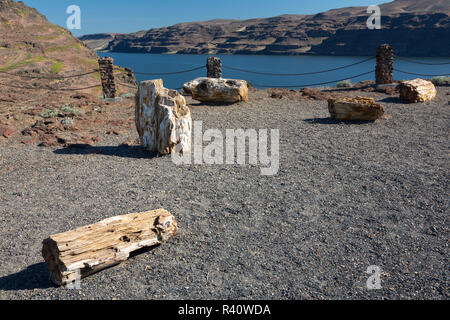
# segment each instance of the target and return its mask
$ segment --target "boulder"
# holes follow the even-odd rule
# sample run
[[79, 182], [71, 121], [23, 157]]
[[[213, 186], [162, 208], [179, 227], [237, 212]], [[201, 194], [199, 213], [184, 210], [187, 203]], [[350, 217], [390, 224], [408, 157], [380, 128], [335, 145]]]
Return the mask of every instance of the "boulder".
[[346, 97], [341, 97], [343, 98], [331, 99], [328, 100], [329, 107], [329, 111], [331, 115], [334, 119], [348, 121], [374, 121], [378, 119], [384, 115], [384, 109], [382, 105], [375, 103], [374, 98], [358, 97], [354, 98]]
[[246, 81], [242, 80], [215, 78], [198, 78], [185, 84], [183, 88], [184, 92], [191, 95], [193, 99], [203, 102], [218, 102], [233, 103], [242, 101], [247, 102], [248, 100], [248, 86]]
[[421, 79], [413, 79], [415, 80], [405, 81], [398, 85], [398, 89], [400, 93], [400, 99], [404, 101], [414, 103], [419, 102], [423, 102], [434, 99], [437, 93], [436, 89], [433, 83], [429, 81]]
[[192, 122], [190, 110], [186, 104], [185, 98], [177, 91], [164, 88], [162, 79], [141, 82], [136, 97], [135, 120], [142, 147], [150, 152], [157, 152], [164, 155], [171, 153], [178, 144], [177, 152], [181, 153], [190, 152], [191, 146], [191, 136]]

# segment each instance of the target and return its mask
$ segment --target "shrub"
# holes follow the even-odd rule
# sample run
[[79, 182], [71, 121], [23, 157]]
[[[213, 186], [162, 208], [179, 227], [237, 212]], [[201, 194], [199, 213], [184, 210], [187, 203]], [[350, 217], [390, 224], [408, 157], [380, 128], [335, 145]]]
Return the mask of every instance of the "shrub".
[[79, 110], [74, 108], [69, 104], [64, 104], [66, 105], [61, 106], [61, 108], [60, 108], [62, 112], [67, 113], [76, 114], [80, 114], [83, 112]]
[[63, 119], [61, 122], [61, 124], [66, 125], [74, 125], [74, 121], [71, 119]]
[[337, 85], [338, 88], [351, 87], [352, 87], [352, 84], [350, 80], [343, 80], [345, 81], [338, 82]]
[[47, 110], [41, 113], [40, 116], [43, 118], [53, 118], [58, 116], [59, 115], [59, 111], [56, 109], [47, 109]]
[[439, 85], [450, 84], [450, 77], [440, 76], [436, 76], [438, 77], [434, 77], [431, 79], [429, 80], [435, 85]]

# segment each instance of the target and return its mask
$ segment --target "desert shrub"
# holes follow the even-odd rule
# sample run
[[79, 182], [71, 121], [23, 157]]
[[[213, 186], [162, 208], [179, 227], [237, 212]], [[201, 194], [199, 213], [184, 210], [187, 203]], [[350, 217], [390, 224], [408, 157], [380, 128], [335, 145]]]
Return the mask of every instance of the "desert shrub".
[[59, 115], [59, 111], [56, 109], [47, 109], [47, 110], [41, 113], [40, 116], [43, 118], [54, 118], [58, 116]]
[[79, 110], [72, 107], [71, 104], [66, 104], [64, 105], [60, 107], [62, 108], [60, 108], [62, 112], [67, 113], [80, 114], [83, 112]]
[[438, 77], [434, 77], [431, 79], [429, 80], [435, 85], [439, 85], [450, 84], [450, 77], [442, 76], [436, 76]]
[[352, 86], [352, 82], [349, 80], [343, 80], [345, 81], [341, 81], [337, 83], [337, 87], [339, 88], [343, 88], [350, 87]]
[[61, 124], [66, 125], [74, 125], [74, 121], [71, 119], [63, 119], [61, 122]]

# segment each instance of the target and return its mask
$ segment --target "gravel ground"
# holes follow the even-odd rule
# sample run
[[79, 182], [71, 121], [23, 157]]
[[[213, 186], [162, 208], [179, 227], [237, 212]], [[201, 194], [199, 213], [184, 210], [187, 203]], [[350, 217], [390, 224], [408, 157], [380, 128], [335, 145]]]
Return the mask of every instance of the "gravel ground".
[[[438, 96], [432, 103], [404, 104], [384, 94], [353, 92], [374, 97], [383, 103], [391, 119], [368, 123], [349, 124], [330, 120], [326, 101], [296, 101], [266, 98], [266, 93], [253, 91], [250, 103], [230, 106], [206, 106], [194, 103], [193, 120], [203, 120], [203, 127], [224, 129], [251, 128], [280, 129], [280, 169], [277, 176], [261, 176], [259, 166], [221, 165], [174, 166], [170, 157], [152, 157], [136, 147], [117, 147], [124, 137], [104, 137], [101, 146], [90, 149], [54, 149], [16, 144], [0, 147], [0, 299], [341, 299], [449, 299], [449, 293], [449, 209], [449, 87], [440, 87]], [[80, 290], [57, 288], [51, 284], [41, 254], [41, 241], [49, 235], [91, 223], [107, 217], [162, 207], [171, 211], [179, 221], [180, 233], [169, 242], [83, 280]], [[381, 290], [369, 291], [366, 287], [366, 268], [376, 264], [383, 269]], [[135, 132], [129, 132], [130, 137], [137, 138]]]

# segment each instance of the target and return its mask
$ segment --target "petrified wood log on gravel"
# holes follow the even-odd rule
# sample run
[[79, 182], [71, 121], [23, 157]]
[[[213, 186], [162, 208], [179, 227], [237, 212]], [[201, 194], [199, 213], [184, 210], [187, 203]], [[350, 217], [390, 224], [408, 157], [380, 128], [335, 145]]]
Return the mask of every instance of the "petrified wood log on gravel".
[[162, 79], [156, 79], [158, 80], [144, 81], [139, 84], [139, 89], [136, 98], [136, 126], [143, 148], [152, 152], [157, 152], [164, 155], [169, 154], [176, 149], [176, 152], [183, 154], [190, 151], [191, 147], [191, 139], [192, 121], [190, 109], [186, 104], [185, 98], [175, 90], [171, 90], [164, 88]]
[[193, 99], [203, 102], [225, 103], [248, 102], [248, 85], [245, 80], [227, 79], [219, 78], [221, 79], [211, 78], [198, 78], [189, 82], [185, 83], [183, 89], [186, 94], [191, 94]]
[[419, 102], [423, 102], [434, 99], [437, 93], [436, 89], [433, 83], [429, 81], [421, 79], [413, 79], [415, 80], [405, 81], [398, 85], [398, 87], [400, 94], [400, 99], [407, 102], [412, 102], [414, 103]]
[[378, 119], [384, 115], [384, 109], [382, 105], [375, 103], [374, 98], [358, 97], [354, 98], [346, 97], [341, 98], [328, 100], [329, 107], [329, 111], [331, 115], [334, 119], [348, 121], [374, 121]]
[[177, 233], [177, 224], [174, 217], [167, 211], [163, 209], [131, 214], [109, 218], [92, 225], [86, 226], [60, 234], [53, 235], [43, 241], [42, 253], [50, 271], [52, 281], [58, 285], [63, 285], [88, 276], [103, 269], [120, 263], [128, 259], [130, 253], [145, 247], [150, 247], [162, 243]]

